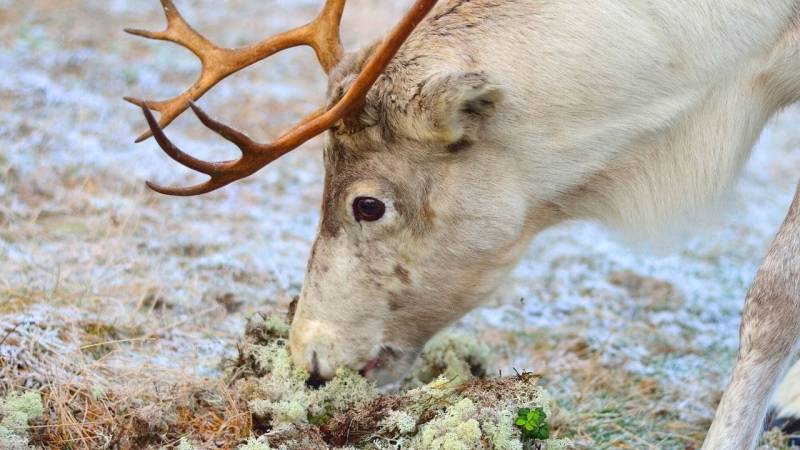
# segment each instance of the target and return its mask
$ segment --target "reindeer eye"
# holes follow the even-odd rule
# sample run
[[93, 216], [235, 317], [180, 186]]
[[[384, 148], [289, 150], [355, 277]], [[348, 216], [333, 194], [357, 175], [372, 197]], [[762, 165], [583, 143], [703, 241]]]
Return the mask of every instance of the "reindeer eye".
[[356, 221], [360, 222], [361, 221], [374, 222], [382, 218], [385, 213], [386, 208], [384, 203], [379, 200], [369, 197], [359, 197], [354, 200], [353, 207], [353, 211]]

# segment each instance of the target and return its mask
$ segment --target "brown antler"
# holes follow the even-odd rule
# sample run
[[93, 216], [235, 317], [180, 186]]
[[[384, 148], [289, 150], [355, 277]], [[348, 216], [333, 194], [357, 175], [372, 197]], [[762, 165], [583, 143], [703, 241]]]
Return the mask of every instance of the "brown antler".
[[[124, 99], [138, 106], [161, 112], [160, 125], [163, 129], [189, 107], [189, 102], [197, 100], [219, 82], [228, 76], [272, 55], [286, 49], [302, 45], [307, 45], [313, 48], [324, 70], [328, 72], [337, 64], [343, 53], [339, 33], [340, 23], [346, 0], [327, 0], [323, 9], [316, 19], [305, 25], [269, 38], [250, 46], [236, 49], [220, 48], [192, 28], [184, 19], [171, 0], [161, 0], [167, 21], [167, 30], [157, 32], [135, 29], [124, 29], [131, 34], [152, 39], [174, 42], [188, 49], [200, 59], [202, 66], [201, 74], [195, 83], [180, 95], [165, 101], [146, 101], [129, 97]], [[140, 142], [150, 137], [151, 131], [142, 134], [135, 142]]]
[[[411, 33], [437, 2], [437, 0], [417, 0], [411, 10], [383, 41], [370, 58], [350, 88], [336, 104], [326, 111], [322, 109], [308, 116], [296, 126], [273, 142], [268, 144], [257, 143], [244, 134], [212, 119], [192, 102], [194, 87], [182, 95], [204, 125], [238, 146], [242, 153], [240, 160], [211, 163], [199, 160], [185, 153], [170, 142], [150, 110], [161, 105], [137, 100], [130, 101], [142, 107], [150, 129], [157, 142], [168, 155], [183, 165], [210, 176], [210, 181], [194, 186], [182, 188], [164, 187], [148, 182], [150, 188], [163, 194], [183, 196], [197, 195], [209, 192], [251, 175], [271, 162], [327, 130], [361, 103], [372, 86]], [[263, 42], [274, 42], [273, 46], [266, 50], [259, 43], [252, 47], [250, 58], [239, 60], [256, 62], [283, 48], [304, 44], [314, 47], [324, 68], [329, 71], [338, 61], [341, 56], [341, 48], [338, 37], [338, 26], [345, 0], [328, 0], [318, 19], [306, 26], [310, 29], [299, 33], [305, 26]], [[166, 32], [154, 33], [132, 30], [134, 34], [177, 42], [191, 49], [203, 60], [204, 70], [212, 73], [209, 87], [202, 91], [197, 88], [201, 95], [222, 78], [215, 79], [214, 73], [232, 73], [242, 68], [213, 69], [200, 53], [204, 52], [215, 55], [220, 50], [189, 27], [180, 17], [169, 0], [163, 0], [170, 25]], [[326, 36], [326, 46], [280, 37], [294, 34]], [[168, 101], [162, 111], [162, 123], [166, 117], [164, 111], [179, 110], [175, 105], [181, 97]], [[313, 30], [315, 26], [337, 30], [335, 34]], [[229, 64], [223, 55], [218, 61], [223, 65]], [[185, 105], [170, 120], [186, 109]], [[256, 51], [257, 47], [262, 49], [260, 54]], [[203, 81], [202, 77], [195, 86]]]

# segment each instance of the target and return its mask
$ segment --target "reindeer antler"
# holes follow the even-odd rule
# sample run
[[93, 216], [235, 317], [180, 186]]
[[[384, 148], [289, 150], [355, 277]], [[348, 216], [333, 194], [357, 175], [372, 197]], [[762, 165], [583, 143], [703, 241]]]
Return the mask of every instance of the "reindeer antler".
[[[197, 100], [218, 83], [230, 75], [286, 49], [302, 45], [307, 45], [313, 48], [322, 66], [327, 73], [336, 65], [342, 56], [343, 50], [340, 42], [339, 27], [346, 0], [328, 0], [320, 14], [311, 22], [305, 25], [266, 39], [253, 45], [236, 49], [220, 48], [192, 28], [184, 19], [171, 0], [161, 0], [167, 22], [167, 28], [163, 31], [158, 32], [136, 29], [124, 29], [127, 33], [151, 39], [169, 41], [185, 47], [198, 57], [202, 65], [201, 74], [195, 83], [180, 95], [164, 101], [145, 101], [128, 96], [124, 99], [140, 107], [146, 106], [161, 113], [160, 125], [163, 129], [189, 107], [189, 102]], [[142, 134], [135, 142], [140, 142], [150, 137], [152, 133], [148, 131]]]
[[[192, 51], [202, 62], [201, 76], [187, 91], [169, 101], [157, 102], [125, 98], [143, 109], [150, 131], [139, 137], [138, 142], [153, 136], [165, 152], [179, 163], [210, 176], [210, 180], [199, 185], [183, 188], [167, 188], [148, 182], [150, 188], [163, 194], [183, 196], [197, 195], [209, 192], [251, 175], [271, 162], [327, 130], [361, 103], [372, 86], [411, 33], [437, 2], [437, 0], [418, 0], [409, 12], [376, 49], [351, 87], [339, 101], [328, 110], [321, 109], [303, 119], [300, 123], [270, 144], [257, 143], [244, 134], [210, 118], [205, 112], [192, 103], [227, 76], [285, 49], [301, 45], [312, 46], [325, 72], [329, 72], [341, 60], [342, 50], [339, 35], [339, 27], [346, 0], [327, 0], [320, 15], [308, 24], [270, 38], [248, 47], [237, 49], [225, 49], [218, 47], [188, 25], [170, 0], [161, 0], [167, 18], [168, 28], [161, 32], [127, 29], [128, 33], [149, 38], [174, 42]], [[190, 106], [204, 125], [239, 147], [243, 156], [238, 160], [212, 163], [197, 159], [183, 152], [166, 137], [162, 130]], [[150, 110], [155, 109], [161, 113], [160, 124]]]

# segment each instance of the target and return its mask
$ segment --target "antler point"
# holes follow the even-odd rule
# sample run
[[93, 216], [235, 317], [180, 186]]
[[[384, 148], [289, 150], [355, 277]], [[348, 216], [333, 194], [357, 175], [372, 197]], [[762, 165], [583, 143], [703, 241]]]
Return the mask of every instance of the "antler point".
[[148, 188], [153, 191], [163, 195], [171, 195], [169, 192], [169, 188], [160, 185], [148, 180], [145, 183]]
[[138, 144], [139, 143], [143, 142], [153, 136], [151, 132], [145, 132], [135, 139], [134, 143]]
[[129, 34], [145, 38], [152, 39], [161, 40], [165, 39], [164, 32], [156, 32], [142, 29], [132, 28], [125, 28], [124, 31]]
[[141, 107], [145, 105], [145, 102], [137, 98], [129, 96], [125, 96], [124, 98], [123, 96], [123, 100], [132, 104], [136, 106]]

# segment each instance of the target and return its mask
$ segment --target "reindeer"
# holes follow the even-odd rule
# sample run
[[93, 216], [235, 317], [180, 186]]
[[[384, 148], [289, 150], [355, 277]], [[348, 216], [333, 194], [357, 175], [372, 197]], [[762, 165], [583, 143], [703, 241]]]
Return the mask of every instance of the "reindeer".
[[[147, 184], [158, 193], [183, 196], [203, 194], [250, 175], [315, 136], [324, 134], [325, 181], [320, 224], [291, 330], [290, 348], [296, 363], [310, 372], [312, 383], [322, 383], [340, 367], [349, 367], [373, 377], [407, 364], [432, 335], [476, 307], [496, 289], [538, 232], [568, 219], [594, 219], [632, 236], [658, 235], [680, 218], [700, 214], [729, 190], [769, 117], [800, 98], [800, 2], [794, 0], [601, 0], [582, 2], [558, 0], [443, 0], [420, 0], [384, 40], [345, 56], [338, 35], [345, 0], [327, 0], [319, 17], [309, 24], [241, 49], [221, 49], [188, 26], [170, 0], [161, 0], [169, 23], [165, 31], [127, 30], [136, 35], [175, 42], [194, 52], [203, 63], [201, 78], [183, 94], [164, 102], [127, 99], [142, 108], [150, 128], [138, 141], [152, 136], [174, 160], [211, 177], [201, 185], [185, 188]], [[800, 321], [800, 192], [746, 299], [738, 361], [703, 448], [708, 449], [754, 448], [770, 394], [797, 350]], [[329, 78], [329, 104], [271, 143], [263, 144], [211, 118], [193, 103], [226, 76], [288, 47], [311, 45]], [[209, 129], [241, 148], [242, 159], [217, 163], [202, 162], [176, 148], [162, 130], [189, 106]], [[150, 110], [161, 112], [159, 123]]]

